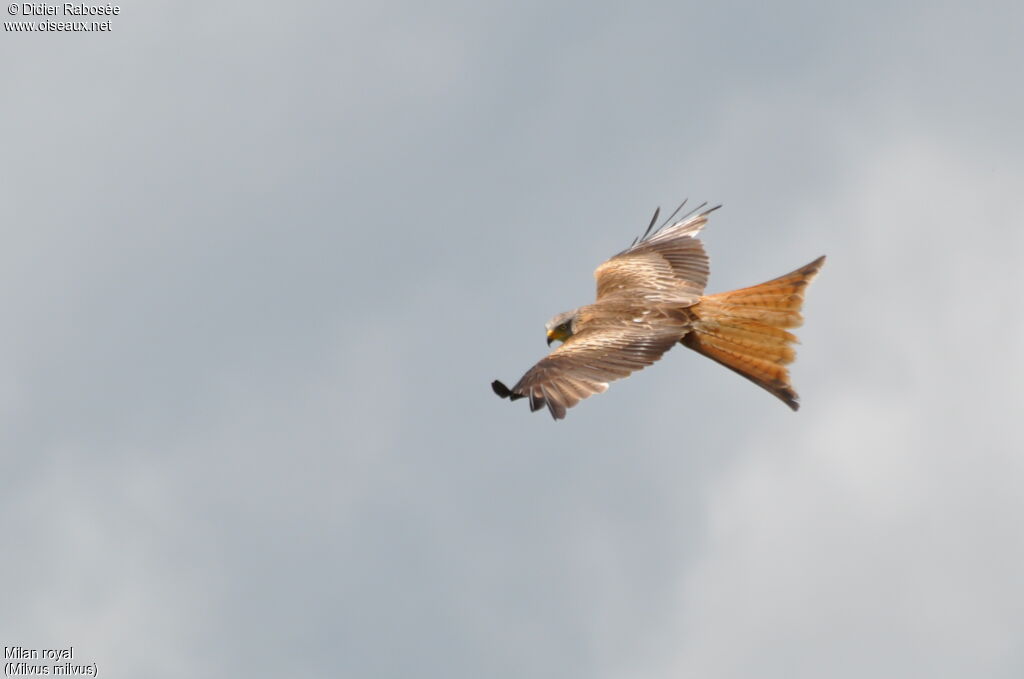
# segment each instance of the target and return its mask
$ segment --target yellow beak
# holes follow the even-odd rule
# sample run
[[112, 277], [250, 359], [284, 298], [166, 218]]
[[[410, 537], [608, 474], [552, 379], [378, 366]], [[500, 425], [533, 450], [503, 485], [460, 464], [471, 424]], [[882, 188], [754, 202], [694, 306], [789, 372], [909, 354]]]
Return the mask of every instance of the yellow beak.
[[564, 342], [569, 336], [569, 334], [563, 331], [560, 331], [556, 328], [547, 331], [547, 343], [549, 347], [553, 341], [559, 341]]

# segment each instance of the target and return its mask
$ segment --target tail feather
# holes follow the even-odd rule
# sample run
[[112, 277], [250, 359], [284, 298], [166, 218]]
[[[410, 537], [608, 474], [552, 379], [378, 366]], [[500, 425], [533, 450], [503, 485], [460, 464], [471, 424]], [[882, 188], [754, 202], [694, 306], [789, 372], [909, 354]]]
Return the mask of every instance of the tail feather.
[[799, 398], [792, 386], [786, 366], [795, 359], [796, 336], [784, 329], [798, 327], [802, 322], [801, 310], [807, 286], [820, 270], [825, 260], [824, 255], [803, 267], [783, 276], [755, 286], [703, 297], [700, 302], [689, 309], [694, 317], [692, 330], [680, 341], [685, 345], [740, 374], [779, 398], [795, 411], [799, 408]]

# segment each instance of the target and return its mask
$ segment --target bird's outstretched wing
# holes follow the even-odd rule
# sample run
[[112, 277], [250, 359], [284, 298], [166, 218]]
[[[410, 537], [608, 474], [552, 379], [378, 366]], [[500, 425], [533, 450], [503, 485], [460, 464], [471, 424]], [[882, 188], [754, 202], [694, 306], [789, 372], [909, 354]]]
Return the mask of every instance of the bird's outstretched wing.
[[679, 319], [663, 318], [652, 323], [645, 320], [634, 324], [629, 318], [619, 325], [603, 324], [580, 331], [534, 366], [510, 389], [496, 379], [491, 386], [499, 396], [513, 399], [528, 398], [531, 412], [546, 406], [554, 419], [564, 419], [567, 410], [589, 396], [606, 391], [609, 382], [626, 377], [632, 373], [652, 364], [677, 343], [686, 331], [686, 327]]
[[595, 270], [598, 301], [612, 296], [625, 296], [651, 303], [666, 303], [683, 307], [695, 304], [704, 292], [709, 272], [708, 258], [697, 236], [707, 221], [708, 215], [720, 206], [704, 210], [703, 205], [670, 225], [671, 217], [658, 229], [651, 231], [658, 217], [657, 210], [646, 233], [629, 248], [607, 260]]

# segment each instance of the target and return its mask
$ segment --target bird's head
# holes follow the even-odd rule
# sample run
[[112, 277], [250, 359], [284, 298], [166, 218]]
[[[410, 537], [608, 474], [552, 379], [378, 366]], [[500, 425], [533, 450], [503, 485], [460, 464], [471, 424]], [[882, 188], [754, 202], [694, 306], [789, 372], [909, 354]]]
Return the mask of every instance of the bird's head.
[[564, 342], [574, 335], [574, 327], [577, 316], [577, 310], [574, 309], [557, 315], [547, 322], [546, 326], [547, 340], [549, 347], [553, 341], [559, 341]]

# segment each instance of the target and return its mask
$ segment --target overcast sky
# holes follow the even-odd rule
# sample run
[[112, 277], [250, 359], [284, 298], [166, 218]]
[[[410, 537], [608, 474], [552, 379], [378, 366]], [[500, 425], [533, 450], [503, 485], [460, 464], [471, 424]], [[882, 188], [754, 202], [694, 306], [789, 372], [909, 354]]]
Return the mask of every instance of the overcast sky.
[[[628, 8], [584, 2], [323, 3], [125, 3], [106, 33], [12, 33], [0, 35], [5, 136], [0, 153], [0, 452], [0, 646], [73, 647], [108, 677], [764, 678], [1024, 677], [1024, 273], [1024, 101], [1021, 3], [660, 3]], [[681, 346], [656, 365], [573, 409], [562, 423], [494, 397], [490, 380], [514, 381], [546, 352], [543, 323], [553, 314], [593, 300], [593, 268], [640, 233], [653, 209], [686, 198], [725, 204], [704, 230], [713, 292], [761, 282], [827, 254], [830, 260], [809, 293], [793, 379], [804, 405], [798, 414], [744, 380]]]

